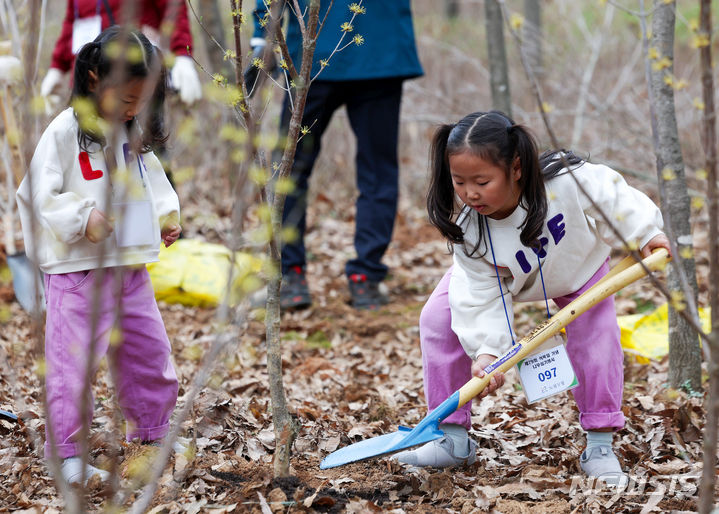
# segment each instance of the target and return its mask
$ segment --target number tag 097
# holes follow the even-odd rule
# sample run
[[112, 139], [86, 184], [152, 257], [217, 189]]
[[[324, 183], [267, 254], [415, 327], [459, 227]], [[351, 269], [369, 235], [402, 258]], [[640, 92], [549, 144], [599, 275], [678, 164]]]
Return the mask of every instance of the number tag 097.
[[578, 382], [564, 345], [564, 339], [559, 335], [555, 335], [542, 345], [538, 351], [526, 358], [518, 362], [517, 366], [520, 378], [528, 403], [532, 403], [576, 387]]

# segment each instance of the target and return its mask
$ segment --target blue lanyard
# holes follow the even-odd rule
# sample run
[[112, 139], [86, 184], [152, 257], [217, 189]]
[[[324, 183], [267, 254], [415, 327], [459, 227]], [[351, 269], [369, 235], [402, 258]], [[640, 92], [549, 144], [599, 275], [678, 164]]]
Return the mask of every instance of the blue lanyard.
[[516, 344], [513, 333], [511, 325], [509, 318], [501, 282], [498, 272], [498, 268], [496, 262], [495, 253], [493, 247], [488, 221], [487, 217], [485, 217], [485, 224], [487, 231], [487, 235], [489, 240], [492, 257], [498, 282], [499, 290], [503, 305], [506, 319], [510, 336], [513, 345]]
[[[136, 159], [141, 180], [143, 187], [146, 188], [145, 177], [147, 170], [146, 166], [144, 164], [144, 160], [138, 152], [136, 155]], [[123, 155], [125, 161], [125, 165], [129, 172], [130, 166], [129, 162], [131, 153], [129, 147], [129, 143], [123, 143], [122, 147]], [[145, 170], [145, 174], [143, 174], [143, 167]]]
[[542, 269], [541, 260], [539, 256], [539, 253], [537, 253], [538, 262], [540, 275], [545, 301], [545, 305], [548, 319], [551, 318], [550, 310], [549, 309], [548, 302], [543, 274]]
[[[145, 177], [143, 173], [144, 161], [140, 156], [138, 153], [136, 156], [138, 165], [138, 169], [140, 174], [141, 181], [144, 188], [146, 188]], [[147, 171], [146, 167], [145, 166], [145, 171]]]
[[[496, 262], [495, 253], [493, 247], [491, 235], [487, 217], [485, 215], [485, 224], [494, 266], [504, 310], [510, 336], [513, 345], [516, 344], [513, 333], [503, 292], [501, 280], [499, 276], [498, 269]], [[540, 275], [548, 318], [551, 318], [542, 270], [541, 260], [538, 252], [534, 252], [537, 254]]]

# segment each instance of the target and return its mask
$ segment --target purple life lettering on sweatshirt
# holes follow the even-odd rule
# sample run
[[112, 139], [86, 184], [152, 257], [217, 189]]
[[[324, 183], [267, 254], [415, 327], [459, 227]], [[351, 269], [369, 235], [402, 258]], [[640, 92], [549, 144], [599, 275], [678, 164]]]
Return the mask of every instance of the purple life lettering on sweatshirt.
[[[564, 216], [560, 213], [550, 219], [547, 223], [547, 227], [554, 241], [555, 245], [566, 235], [564, 220]], [[532, 270], [532, 266], [528, 261], [523, 251], [521, 250], [516, 252], [515, 257], [523, 272], [528, 273]], [[547, 254], [546, 249], [550, 240], [546, 237], [540, 237], [539, 241], [540, 245], [539, 250], [533, 249], [534, 253], [538, 255], [541, 258], [545, 258]]]
[[560, 213], [548, 221], [547, 224], [548, 229], [553, 238], [555, 245], [566, 235], [565, 226], [563, 222], [563, 214]]
[[531, 266], [527, 260], [522, 249], [515, 254], [515, 256], [521, 268], [524, 273], [529, 273], [531, 270]]
[[533, 249], [534, 253], [538, 255], [539, 258], [543, 258], [546, 257], [547, 253], [545, 249], [549, 242], [549, 238], [543, 237], [539, 238], [540, 246], [538, 250], [537, 249]]

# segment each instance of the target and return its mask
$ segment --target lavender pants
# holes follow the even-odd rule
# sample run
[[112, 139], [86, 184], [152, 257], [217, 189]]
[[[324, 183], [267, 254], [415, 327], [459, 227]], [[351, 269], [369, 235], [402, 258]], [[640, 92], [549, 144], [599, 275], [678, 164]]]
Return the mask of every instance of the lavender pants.
[[[53, 441], [58, 457], [65, 458], [80, 454], [82, 428], [90, 425], [93, 412], [93, 396], [90, 388], [84, 385], [90, 349], [93, 307], [98, 311], [94, 343], [94, 358], [91, 364], [91, 379], [97, 370], [102, 357], [107, 355], [119, 405], [127, 422], [126, 439], [154, 440], [164, 437], [169, 430], [169, 419], [177, 400], [178, 381], [170, 356], [171, 348], [154, 295], [148, 272], [143, 268], [115, 268], [59, 274], [45, 274], [47, 309], [45, 348], [47, 409], [45, 455], [50, 458]], [[99, 298], [94, 302], [95, 282], [102, 280]], [[118, 320], [114, 310], [119, 300], [121, 314]]]
[[[579, 383], [572, 391], [580, 413], [580, 424], [586, 430], [608, 428], [621, 429], [624, 425], [624, 416], [621, 410], [623, 386], [623, 354], [620, 343], [620, 331], [617, 323], [613, 295], [593, 307], [567, 326], [567, 350]], [[470, 379], [472, 360], [468, 357], [451, 327], [451, 316], [448, 299], [448, 290], [451, 273], [451, 268], [441, 280], [423, 308], [420, 318], [420, 338], [423, 362], [424, 388], [429, 410], [435, 408]], [[590, 280], [575, 293], [552, 299], [561, 309], [603, 277], [610, 270], [607, 261]], [[471, 401], [444, 419], [444, 423], [456, 423], [471, 429]]]

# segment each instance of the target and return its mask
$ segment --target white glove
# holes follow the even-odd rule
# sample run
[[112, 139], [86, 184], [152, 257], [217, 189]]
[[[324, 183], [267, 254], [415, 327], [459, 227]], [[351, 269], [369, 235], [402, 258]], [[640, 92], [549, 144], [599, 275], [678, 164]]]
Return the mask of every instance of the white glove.
[[201, 98], [202, 94], [201, 84], [192, 59], [187, 56], [176, 56], [174, 65], [172, 68], [170, 76], [173, 88], [177, 90], [181, 99], [185, 104], [190, 105]]
[[47, 73], [41, 84], [40, 92], [45, 104], [45, 110], [48, 115], [50, 115], [57, 111], [61, 102], [61, 98], [58, 93], [65, 80], [65, 74], [59, 69], [51, 67], [49, 68]]
[[57, 93], [64, 80], [64, 73], [58, 69], [50, 67], [47, 73], [41, 84], [40, 92], [42, 97], [46, 98], [53, 94]]

